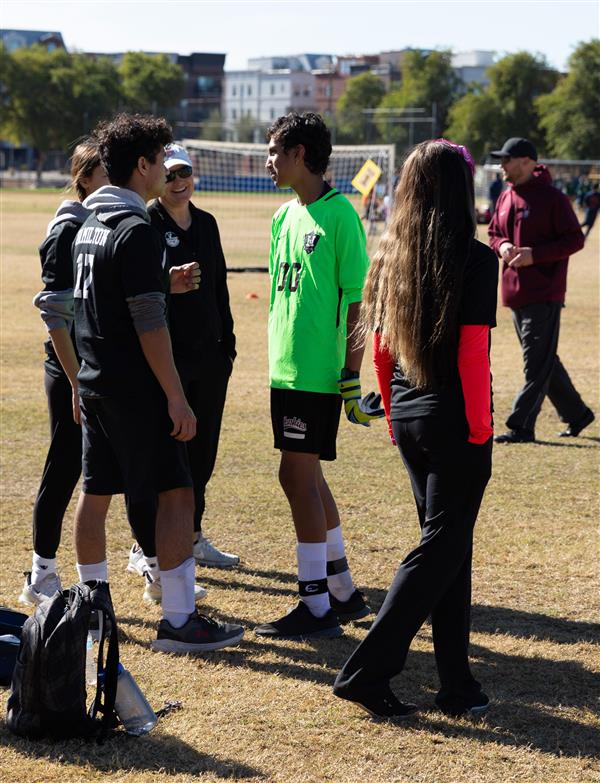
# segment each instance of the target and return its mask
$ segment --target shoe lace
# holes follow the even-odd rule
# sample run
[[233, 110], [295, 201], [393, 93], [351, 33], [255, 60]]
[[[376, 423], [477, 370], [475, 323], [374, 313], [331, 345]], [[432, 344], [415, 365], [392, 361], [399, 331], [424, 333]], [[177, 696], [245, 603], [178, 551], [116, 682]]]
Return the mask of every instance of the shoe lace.
[[197, 616], [199, 620], [208, 625], [212, 627], [218, 627], [219, 623], [215, 620], [207, 615], [196, 612]]

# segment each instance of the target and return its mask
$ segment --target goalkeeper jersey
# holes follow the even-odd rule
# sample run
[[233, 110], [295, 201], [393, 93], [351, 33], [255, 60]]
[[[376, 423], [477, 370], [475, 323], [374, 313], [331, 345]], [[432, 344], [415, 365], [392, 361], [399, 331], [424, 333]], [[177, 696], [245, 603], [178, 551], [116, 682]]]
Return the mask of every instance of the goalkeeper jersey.
[[269, 367], [271, 387], [326, 393], [338, 393], [337, 381], [345, 361], [347, 308], [349, 304], [359, 302], [369, 261], [366, 250], [366, 237], [360, 218], [348, 200], [335, 189], [329, 189], [316, 201], [304, 206], [294, 199], [281, 206], [273, 217], [269, 266], [271, 285], [268, 333], [269, 337]]

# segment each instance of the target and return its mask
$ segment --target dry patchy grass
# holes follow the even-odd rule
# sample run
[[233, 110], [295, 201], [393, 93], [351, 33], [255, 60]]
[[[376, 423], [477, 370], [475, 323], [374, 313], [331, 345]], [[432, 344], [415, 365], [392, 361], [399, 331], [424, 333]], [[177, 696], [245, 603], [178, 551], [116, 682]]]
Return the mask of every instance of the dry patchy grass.
[[[242, 555], [243, 566], [230, 572], [199, 570], [198, 579], [210, 589], [206, 606], [222, 618], [240, 620], [249, 630], [239, 648], [198, 657], [170, 657], [149, 651], [160, 611], [142, 604], [140, 578], [125, 571], [130, 539], [120, 499], [114, 500], [109, 522], [109, 558], [113, 596], [121, 627], [122, 658], [154, 705], [180, 698], [185, 709], [164, 719], [153, 733], [140, 740], [121, 737], [101, 747], [74, 742], [56, 744], [16, 740], [1, 726], [0, 780], [12, 783], [102, 781], [134, 783], [234, 779], [277, 782], [410, 783], [591, 783], [599, 780], [598, 657], [598, 424], [587, 429], [584, 437], [566, 443], [555, 436], [560, 424], [547, 402], [538, 421], [539, 444], [495, 449], [493, 475], [476, 529], [472, 650], [474, 670], [495, 703], [485, 721], [451, 720], [435, 712], [431, 706], [437, 683], [429, 627], [418, 633], [403, 674], [393, 684], [400, 695], [423, 705], [420, 717], [404, 727], [375, 723], [332, 697], [330, 687], [337, 670], [366, 631], [368, 622], [349, 627], [343, 639], [301, 643], [264, 641], [253, 635], [252, 626], [282, 613], [294, 600], [294, 541], [287, 507], [276, 480], [278, 458], [272, 447], [268, 409], [265, 329], [269, 297], [266, 275], [229, 275], [240, 350], [226, 408], [219, 459], [208, 497], [206, 528], [219, 544]], [[60, 196], [22, 192], [2, 195], [2, 517], [0, 602], [16, 608], [22, 570], [30, 564], [31, 511], [45, 455], [47, 424], [42, 381], [42, 323], [29, 302], [40, 286], [36, 247]], [[417, 523], [407, 478], [380, 425], [365, 430], [341, 423], [338, 461], [325, 469], [339, 503], [355, 577], [374, 607], [380, 605], [398, 562], [417, 539]], [[598, 408], [598, 231], [571, 263], [569, 301], [563, 320], [561, 355], [586, 401]], [[200, 202], [217, 214], [224, 241], [234, 264], [265, 265], [272, 199], [206, 199]], [[493, 350], [496, 414], [500, 428], [520, 379], [521, 358], [508, 313], [500, 309]], [[76, 580], [69, 508], [59, 560], [64, 582]], [[374, 382], [371, 370], [365, 369], [365, 387]]]

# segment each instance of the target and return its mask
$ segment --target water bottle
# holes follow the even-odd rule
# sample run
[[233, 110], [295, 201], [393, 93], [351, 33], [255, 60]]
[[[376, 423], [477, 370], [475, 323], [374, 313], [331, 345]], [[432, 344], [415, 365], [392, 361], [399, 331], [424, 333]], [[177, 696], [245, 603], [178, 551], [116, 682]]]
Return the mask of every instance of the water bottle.
[[85, 679], [88, 685], [96, 685], [97, 679], [97, 669], [93, 651], [93, 641], [92, 634], [88, 632], [87, 636], [86, 645]]
[[139, 736], [151, 731], [157, 722], [157, 717], [130, 672], [119, 663], [115, 706], [115, 710], [127, 733], [132, 735]]

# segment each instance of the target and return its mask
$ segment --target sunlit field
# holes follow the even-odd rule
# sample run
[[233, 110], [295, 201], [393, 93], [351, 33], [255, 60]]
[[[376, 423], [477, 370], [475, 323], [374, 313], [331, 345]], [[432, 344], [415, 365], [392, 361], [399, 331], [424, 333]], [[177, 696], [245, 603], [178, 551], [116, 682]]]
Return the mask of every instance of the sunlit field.
[[[369, 621], [347, 626], [343, 638], [310, 642], [268, 641], [253, 635], [253, 626], [278, 617], [295, 603], [294, 537], [287, 504], [277, 482], [278, 455], [272, 447], [266, 353], [268, 275], [230, 273], [229, 283], [239, 349], [226, 407], [219, 456], [207, 499], [206, 532], [221, 548], [241, 554], [242, 566], [230, 572], [197, 569], [197, 580], [209, 589], [204, 608], [221, 619], [240, 621], [248, 631], [239, 647], [201, 656], [175, 657], [150, 651], [161, 610], [142, 602], [143, 580], [125, 570], [131, 540], [120, 497], [112, 501], [108, 532], [110, 582], [120, 632], [121, 658], [156, 709], [166, 700], [180, 700], [184, 708], [160, 720], [154, 732], [140, 739], [119, 736], [101, 746], [79, 742], [28, 742], [14, 737], [0, 724], [0, 782], [15, 783], [95, 781], [127, 783], [243, 780], [306, 783], [597, 783], [600, 779], [600, 735], [598, 485], [599, 428], [597, 421], [577, 439], [559, 439], [561, 424], [547, 401], [538, 420], [537, 443], [494, 448], [494, 472], [475, 531], [472, 654], [474, 672], [494, 703], [482, 721], [447, 718], [433, 709], [437, 680], [429, 625], [425, 625], [415, 640], [404, 673], [392, 683], [399, 697], [420, 704], [419, 717], [402, 725], [378, 723], [330, 694], [334, 676], [369, 626]], [[43, 389], [43, 323], [30, 301], [40, 287], [37, 247], [62, 194], [19, 191], [2, 193], [2, 334], [2, 534], [0, 540], [0, 603], [16, 609], [25, 569], [31, 564], [31, 514], [48, 442], [46, 401]], [[418, 524], [407, 476], [381, 422], [366, 430], [343, 421], [340, 427], [337, 461], [324, 468], [339, 504], [355, 579], [375, 610], [380, 606], [398, 563], [418, 539]], [[596, 226], [584, 250], [571, 259], [567, 307], [563, 314], [559, 354], [586, 402], [599, 414], [598, 266], [600, 226]], [[285, 197], [201, 196], [197, 203], [216, 214], [230, 267], [267, 266], [270, 216]], [[521, 378], [521, 355], [508, 311], [500, 307], [492, 347], [496, 428], [500, 432]], [[77, 581], [72, 538], [73, 503], [67, 513], [58, 560], [64, 585]], [[365, 391], [375, 384], [368, 350], [362, 378]], [[0, 691], [0, 711], [5, 714], [7, 691]]]

